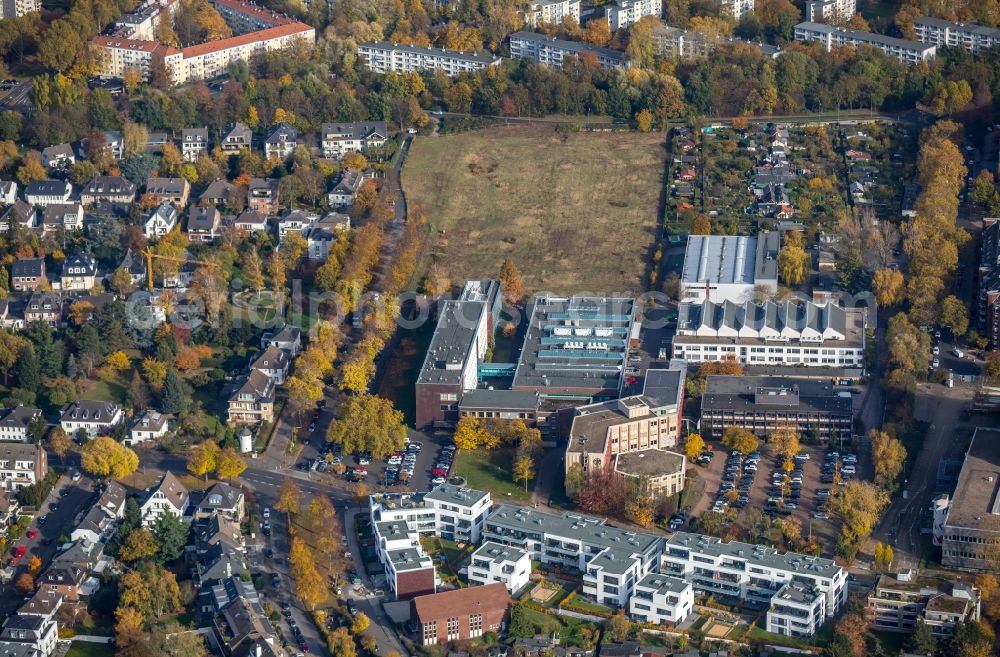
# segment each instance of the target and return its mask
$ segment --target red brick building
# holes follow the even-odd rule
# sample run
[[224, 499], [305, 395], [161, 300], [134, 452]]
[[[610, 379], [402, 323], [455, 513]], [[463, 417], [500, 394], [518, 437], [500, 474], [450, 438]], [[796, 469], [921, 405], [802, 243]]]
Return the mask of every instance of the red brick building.
[[481, 636], [486, 632], [500, 632], [506, 620], [510, 604], [510, 598], [505, 585], [498, 582], [490, 584], [448, 591], [416, 597], [411, 602], [411, 618], [417, 626], [418, 642], [422, 645], [432, 645], [445, 644], [451, 641], [462, 641]]

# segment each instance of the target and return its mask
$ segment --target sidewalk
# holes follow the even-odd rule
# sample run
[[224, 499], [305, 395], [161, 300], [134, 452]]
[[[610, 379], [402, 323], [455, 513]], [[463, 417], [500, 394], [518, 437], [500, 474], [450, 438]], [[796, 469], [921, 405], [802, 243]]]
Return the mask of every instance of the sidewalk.
[[[355, 594], [353, 585], [344, 588], [345, 598], [354, 602], [359, 611], [363, 612], [369, 617], [371, 624], [367, 631], [376, 639], [379, 655], [385, 657], [390, 651], [394, 651], [404, 657], [409, 657], [409, 653], [405, 648], [397, 635], [391, 621], [382, 609], [380, 599], [374, 595], [362, 596]], [[364, 578], [365, 571], [356, 529], [355, 517], [356, 513], [366, 513], [365, 509], [354, 507], [350, 507], [345, 511], [344, 528], [352, 558], [353, 569]]]

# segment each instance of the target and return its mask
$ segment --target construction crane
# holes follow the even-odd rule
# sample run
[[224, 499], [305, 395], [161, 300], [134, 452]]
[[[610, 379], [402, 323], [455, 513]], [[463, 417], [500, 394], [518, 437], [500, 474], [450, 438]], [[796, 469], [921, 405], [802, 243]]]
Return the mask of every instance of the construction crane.
[[175, 258], [154, 253], [148, 247], [142, 251], [145, 258], [147, 267], [147, 287], [149, 292], [153, 292], [153, 258], [171, 262], [183, 264], [193, 263], [221, 269], [220, 265], [216, 262], [191, 258]]

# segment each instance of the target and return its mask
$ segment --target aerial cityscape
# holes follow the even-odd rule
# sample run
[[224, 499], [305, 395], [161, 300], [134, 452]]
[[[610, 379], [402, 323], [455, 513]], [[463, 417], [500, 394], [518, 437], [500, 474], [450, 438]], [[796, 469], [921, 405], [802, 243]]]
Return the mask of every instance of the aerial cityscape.
[[1000, 0], [0, 0], [0, 657], [1000, 657]]

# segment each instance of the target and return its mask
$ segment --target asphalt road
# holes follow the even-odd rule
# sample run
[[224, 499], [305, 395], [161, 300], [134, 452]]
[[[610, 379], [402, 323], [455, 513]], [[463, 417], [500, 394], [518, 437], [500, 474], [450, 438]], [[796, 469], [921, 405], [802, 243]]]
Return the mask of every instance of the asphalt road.
[[[22, 601], [13, 591], [13, 582], [19, 574], [26, 571], [28, 562], [32, 556], [38, 556], [42, 561], [44, 569], [59, 550], [59, 536], [73, 526], [76, 516], [94, 500], [93, 483], [87, 476], [74, 483], [69, 477], [63, 475], [57, 483], [52, 492], [38, 512], [30, 527], [18, 541], [11, 546], [7, 553], [3, 555], [5, 566], [14, 551], [19, 545], [27, 548], [24, 556], [20, 559], [13, 578], [3, 588], [3, 593], [0, 597], [0, 617], [5, 617], [12, 613]], [[33, 530], [39, 532], [34, 539], [27, 539], [27, 533]], [[37, 519], [41, 516], [46, 516], [46, 523], [39, 527]], [[63, 498], [60, 493], [64, 489], [70, 490], [70, 494]], [[59, 505], [54, 511], [49, 509], [50, 503]], [[45, 546], [44, 541], [51, 539], [51, 544]]]

